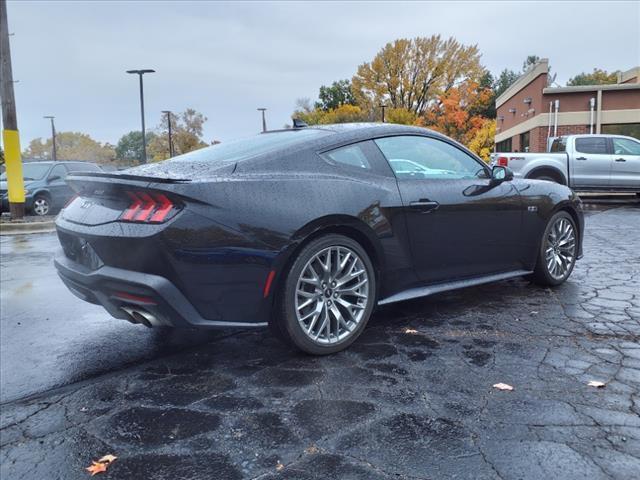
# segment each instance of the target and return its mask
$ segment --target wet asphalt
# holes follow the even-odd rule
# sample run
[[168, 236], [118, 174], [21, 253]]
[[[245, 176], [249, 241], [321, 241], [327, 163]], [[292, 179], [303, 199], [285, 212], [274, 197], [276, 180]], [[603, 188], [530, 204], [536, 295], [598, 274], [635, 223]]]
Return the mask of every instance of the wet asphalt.
[[[120, 457], [101, 478], [208, 479], [287, 479], [591, 478], [640, 478], [640, 203], [611, 201], [587, 205], [585, 253], [567, 284], [555, 289], [540, 288], [518, 279], [392, 305], [378, 310], [363, 335], [347, 352], [318, 359], [291, 351], [263, 331], [158, 331], [112, 319], [100, 308], [77, 300], [58, 279], [51, 263], [57, 243], [54, 233], [0, 237], [0, 404], [0, 479], [87, 478], [84, 466], [107, 452]], [[507, 393], [491, 388], [498, 381], [515, 387]], [[590, 379], [605, 382], [605, 388], [588, 387]]]

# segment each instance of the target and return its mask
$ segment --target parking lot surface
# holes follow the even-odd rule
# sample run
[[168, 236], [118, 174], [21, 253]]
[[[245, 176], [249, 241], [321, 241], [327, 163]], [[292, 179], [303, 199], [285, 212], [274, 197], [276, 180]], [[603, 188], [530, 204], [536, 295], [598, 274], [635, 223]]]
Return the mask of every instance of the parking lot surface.
[[[584, 256], [567, 283], [556, 289], [541, 288], [516, 279], [379, 308], [361, 338], [347, 351], [328, 357], [309, 357], [287, 349], [265, 331], [182, 332], [176, 338], [111, 319], [99, 309], [67, 297], [49, 262], [54, 236], [3, 239], [2, 346], [1, 478], [87, 478], [86, 466], [107, 452], [119, 457], [101, 478], [208, 479], [388, 479], [499, 478], [628, 479], [640, 477], [640, 205], [610, 205], [587, 210]], [[491, 385], [507, 383], [515, 390], [502, 392]], [[25, 291], [14, 293], [26, 280], [32, 284]], [[588, 386], [589, 381], [604, 382], [604, 388]]]

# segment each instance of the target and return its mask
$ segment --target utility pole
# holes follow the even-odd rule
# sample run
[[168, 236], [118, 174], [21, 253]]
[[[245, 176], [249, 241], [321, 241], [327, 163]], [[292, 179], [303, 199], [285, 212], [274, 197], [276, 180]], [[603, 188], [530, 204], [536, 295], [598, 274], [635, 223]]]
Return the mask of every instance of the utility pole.
[[2, 108], [3, 128], [3, 140], [5, 152], [5, 161], [7, 177], [10, 212], [12, 219], [20, 219], [24, 217], [25, 205], [25, 193], [22, 169], [21, 154], [14, 93], [10, 50], [6, 0], [0, 0], [0, 92]]
[[54, 162], [57, 161], [57, 157], [56, 138], [56, 132], [54, 122], [54, 116], [45, 116], [42, 118], [49, 119], [50, 119], [51, 123], [52, 135], [52, 159]]
[[169, 156], [171, 159], [174, 155], [174, 152], [172, 140], [172, 131], [171, 116], [172, 112], [167, 110], [161, 112], [167, 114], [168, 132], [169, 152]]
[[143, 145], [141, 163], [147, 163], [146, 144], [145, 119], [144, 110], [144, 104], [143, 81], [143, 75], [146, 73], [155, 73], [155, 70], [149, 69], [142, 69], [140, 70], [129, 70], [125, 73], [133, 74], [137, 74], [139, 77], [140, 103], [141, 111], [142, 135], [142, 139]]
[[381, 108], [382, 116], [382, 123], [385, 123], [385, 108], [387, 108], [387, 106], [383, 104], [382, 104], [378, 106]]
[[261, 112], [262, 116], [262, 131], [263, 133], [267, 131], [267, 129], [265, 115], [266, 108], [257, 108], [257, 110]]

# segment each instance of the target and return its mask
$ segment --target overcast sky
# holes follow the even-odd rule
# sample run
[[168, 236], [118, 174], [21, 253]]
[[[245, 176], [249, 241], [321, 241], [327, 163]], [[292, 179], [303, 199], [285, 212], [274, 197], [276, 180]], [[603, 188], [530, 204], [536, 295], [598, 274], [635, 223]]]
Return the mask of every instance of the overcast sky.
[[351, 78], [359, 64], [371, 60], [382, 45], [397, 38], [439, 34], [480, 46], [483, 64], [495, 74], [506, 67], [518, 70], [529, 53], [548, 58], [560, 84], [575, 74], [597, 67], [609, 70], [625, 70], [640, 64], [640, 2], [432, 2], [428, 3], [340, 2], [264, 2], [256, 3], [121, 1], [117, 2], [77, 1], [9, 1], [8, 15], [12, 52], [19, 126], [23, 148], [32, 138], [50, 136], [50, 126], [42, 115], [55, 115], [58, 131], [82, 131], [103, 142], [115, 143], [123, 133], [140, 128], [137, 77], [123, 73], [130, 68], [153, 68], [158, 72], [144, 77], [147, 126], [153, 128], [160, 122], [160, 110], [181, 111], [190, 106], [207, 115], [205, 140], [218, 139], [224, 141], [257, 133], [261, 127], [257, 107], [266, 106], [269, 128], [280, 128], [289, 121], [297, 97], [316, 98], [319, 86], [343, 78]]

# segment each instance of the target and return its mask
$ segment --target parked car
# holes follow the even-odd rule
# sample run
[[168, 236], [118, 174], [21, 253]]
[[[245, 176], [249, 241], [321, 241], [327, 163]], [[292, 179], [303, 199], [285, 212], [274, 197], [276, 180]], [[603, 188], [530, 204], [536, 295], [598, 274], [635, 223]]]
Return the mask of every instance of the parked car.
[[517, 177], [545, 180], [556, 182], [580, 191], [628, 191], [640, 194], [640, 141], [632, 137], [613, 135], [590, 135], [573, 135], [558, 137], [551, 143], [550, 153], [496, 153], [492, 158], [492, 165], [508, 166]]
[[[48, 215], [63, 207], [73, 196], [73, 190], [66, 184], [65, 179], [69, 173], [82, 172], [102, 172], [101, 168], [97, 165], [89, 162], [71, 161], [44, 161], [24, 163], [22, 166], [25, 190], [25, 207], [26, 211], [39, 216]], [[0, 175], [0, 202], [2, 211], [9, 211], [9, 206], [6, 171]]]
[[[149, 326], [198, 327], [256, 327], [269, 325], [280, 338], [310, 354], [329, 354], [346, 348], [360, 335], [376, 305], [387, 304], [453, 289], [522, 276], [544, 285], [556, 286], [567, 280], [581, 251], [584, 221], [579, 198], [567, 187], [547, 182], [516, 179], [507, 167], [490, 168], [466, 148], [442, 135], [422, 128], [384, 124], [346, 124], [268, 132], [243, 141], [225, 143], [182, 155], [167, 161], [111, 173], [76, 173], [66, 179], [79, 196], [60, 213], [55, 223], [62, 248], [54, 260], [60, 276], [72, 292], [86, 301], [104, 306], [112, 316]], [[393, 167], [398, 159], [407, 159], [397, 172]]]

